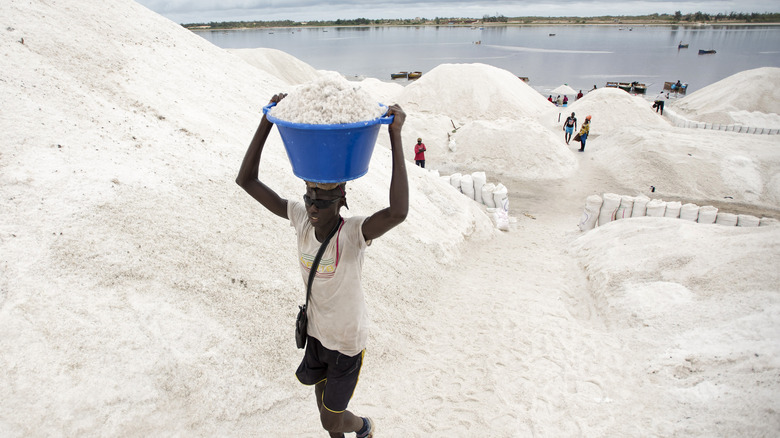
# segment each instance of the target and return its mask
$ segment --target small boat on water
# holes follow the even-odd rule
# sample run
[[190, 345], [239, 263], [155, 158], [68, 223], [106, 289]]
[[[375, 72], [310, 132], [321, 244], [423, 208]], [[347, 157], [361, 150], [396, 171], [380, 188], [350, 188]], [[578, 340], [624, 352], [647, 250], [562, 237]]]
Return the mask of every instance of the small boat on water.
[[698, 54], [700, 55], [711, 54], [715, 54], [716, 52], [717, 51], [712, 49], [710, 50], [705, 50], [699, 49]]
[[629, 82], [620, 82], [610, 81], [606, 83], [606, 87], [611, 88], [618, 88], [623, 90], [629, 93], [640, 94], [646, 94], [647, 88], [646, 84], [635, 82], [627, 83]]
[[554, 33], [549, 33], [549, 36], [556, 36], [556, 34]]
[[676, 82], [666, 81], [663, 88], [666, 92], [667, 91], [673, 92], [679, 95], [682, 94], [682, 95], [686, 94], [688, 83], [680, 83]]
[[689, 46], [689, 44], [685, 44], [679, 43], [678, 45], [678, 49], [681, 49], [686, 48], [686, 50]]
[[527, 83], [529, 82], [529, 78], [527, 77], [522, 77], [518, 76], [518, 78], [522, 80], [522, 81]]
[[396, 73], [391, 73], [391, 79], [396, 79], [407, 78], [408, 72], [404, 71]]
[[422, 74], [423, 73], [419, 71], [415, 71], [413, 72], [409, 72], [407, 78], [408, 76], [408, 80], [412, 80], [420, 78]]

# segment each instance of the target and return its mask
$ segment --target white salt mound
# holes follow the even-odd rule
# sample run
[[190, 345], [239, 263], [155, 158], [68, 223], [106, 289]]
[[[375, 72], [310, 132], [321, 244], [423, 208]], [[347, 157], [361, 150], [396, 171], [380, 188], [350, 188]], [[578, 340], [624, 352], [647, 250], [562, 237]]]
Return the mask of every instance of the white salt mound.
[[413, 84], [408, 85], [398, 97], [398, 102], [403, 109], [429, 113], [437, 113], [446, 115], [458, 121], [464, 122], [470, 120], [493, 120], [501, 118], [518, 118], [524, 116], [533, 116], [552, 107], [544, 97], [509, 71], [483, 64], [441, 64], [425, 74]]
[[315, 68], [291, 55], [276, 49], [264, 48], [254, 48], [250, 49], [228, 49], [228, 52], [239, 57], [249, 64], [291, 85], [303, 84], [317, 79], [322, 73], [318, 72]]
[[551, 128], [563, 138], [562, 126], [568, 116], [574, 111], [578, 123], [576, 128], [579, 129], [588, 114], [592, 116], [590, 133], [595, 134], [601, 134], [614, 131], [618, 129], [630, 126], [639, 126], [657, 129], [664, 129], [670, 127], [669, 123], [652, 109], [652, 104], [642, 97], [633, 96], [621, 89], [607, 87], [592, 91], [566, 108], [554, 107], [539, 113], [537, 117], [544, 126]]
[[362, 88], [348, 81], [340, 75], [329, 72], [311, 82], [299, 86], [273, 108], [269, 111], [272, 116], [289, 122], [309, 124], [342, 124], [373, 120], [381, 116], [385, 110]]
[[697, 114], [719, 112], [743, 111], [780, 114], [780, 88], [776, 86], [780, 81], [780, 68], [774, 67], [763, 67], [737, 73], [722, 80], [701, 89], [675, 102], [672, 106], [691, 114]]

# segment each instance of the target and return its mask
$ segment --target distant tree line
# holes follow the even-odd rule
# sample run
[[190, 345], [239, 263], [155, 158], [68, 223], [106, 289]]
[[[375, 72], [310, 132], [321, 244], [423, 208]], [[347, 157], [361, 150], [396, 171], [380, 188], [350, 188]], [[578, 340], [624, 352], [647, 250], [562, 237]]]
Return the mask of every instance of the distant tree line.
[[699, 11], [685, 14], [677, 10], [674, 14], [655, 14], [640, 16], [567, 17], [507, 17], [498, 14], [494, 16], [484, 15], [482, 19], [446, 17], [403, 19], [370, 19], [364, 18], [310, 21], [277, 20], [273, 21], [237, 21], [181, 24], [187, 28], [232, 29], [241, 28], [264, 28], [279, 27], [326, 26], [407, 25], [472, 25], [480, 23], [554, 24], [565, 23], [591, 24], [604, 23], [620, 23], [624, 22], [639, 23], [683, 23], [706, 22], [737, 23], [780, 23], [780, 13], [742, 13], [738, 12], [710, 14]]

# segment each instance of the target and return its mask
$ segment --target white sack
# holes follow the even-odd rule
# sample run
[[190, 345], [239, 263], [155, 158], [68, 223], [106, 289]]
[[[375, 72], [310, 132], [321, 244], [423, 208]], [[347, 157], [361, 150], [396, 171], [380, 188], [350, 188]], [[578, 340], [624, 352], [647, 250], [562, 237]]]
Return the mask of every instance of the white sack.
[[[503, 184], [499, 183], [495, 188], [493, 192], [493, 200], [496, 208], [500, 208], [504, 205], [504, 200], [508, 198], [507, 193], [508, 195], [508, 190]], [[508, 202], [507, 205], [508, 207]]]
[[699, 206], [695, 204], [690, 203], [686, 203], [681, 206], [680, 215], [680, 219], [687, 220], [696, 222], [698, 218], [699, 212]]
[[679, 218], [681, 210], [681, 203], [677, 201], [671, 201], [666, 203], [666, 207], [664, 217], [673, 218]]
[[731, 226], [736, 226], [738, 218], [736, 214], [722, 212], [718, 212], [715, 223], [720, 225]]
[[472, 177], [468, 175], [462, 175], [460, 182], [460, 188], [462, 193], [471, 199], [475, 199], [475, 190]]
[[480, 203], [483, 203], [482, 192], [482, 188], [486, 181], [486, 176], [485, 172], [473, 172], [471, 175], [473, 181], [474, 187], [474, 200]]
[[509, 205], [508, 197], [504, 197], [501, 205], [497, 207], [494, 213], [494, 220], [495, 218], [497, 228], [502, 231], [509, 231], [509, 223], [510, 223], [508, 211]]
[[620, 203], [616, 213], [615, 218], [616, 219], [630, 218], [632, 215], [633, 205], [634, 201], [634, 197], [630, 196], [621, 196]]
[[646, 216], [646, 208], [647, 204], [651, 199], [645, 195], [641, 194], [634, 198], [633, 207], [631, 217], [642, 217]]
[[456, 143], [454, 139], [451, 139], [448, 145], [449, 150], [452, 152], [456, 152], [457, 148]]
[[665, 212], [666, 208], [666, 202], [662, 200], [656, 199], [652, 199], [647, 203], [646, 212], [646, 216], [651, 217], [664, 217]]
[[603, 196], [603, 201], [598, 217], [598, 226], [602, 226], [614, 220], [619, 206], [621, 201], [621, 197], [619, 195], [611, 193], [605, 193]]
[[772, 218], [762, 217], [759, 222], [759, 226], [772, 226], [780, 224], [780, 222], [776, 219]]
[[462, 173], [455, 173], [450, 176], [450, 184], [454, 187], [458, 189], [460, 192], [460, 182], [462, 177]]
[[492, 183], [485, 183], [482, 188], [482, 197], [484, 205], [489, 208], [494, 208], [496, 207], [493, 196], [493, 192], [496, 186]]
[[586, 205], [582, 215], [579, 221], [578, 226], [581, 231], [585, 231], [593, 229], [595, 227], [603, 201], [601, 197], [597, 195], [589, 195], [586, 200]]
[[699, 212], [697, 222], [704, 224], [714, 224], [716, 220], [718, 212], [717, 208], [713, 206], [703, 206], [699, 208]]
[[743, 214], [739, 214], [737, 221], [737, 226], [742, 227], [755, 227], [759, 226], [760, 220], [758, 217], [751, 215]]

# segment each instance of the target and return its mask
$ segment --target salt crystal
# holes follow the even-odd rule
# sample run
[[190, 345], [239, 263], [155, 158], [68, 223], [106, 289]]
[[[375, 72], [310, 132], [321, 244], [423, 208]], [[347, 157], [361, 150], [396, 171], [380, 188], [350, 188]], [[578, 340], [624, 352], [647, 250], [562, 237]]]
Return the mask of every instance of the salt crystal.
[[381, 106], [365, 91], [357, 85], [348, 81], [340, 75], [334, 73], [324, 75], [313, 81], [299, 86], [268, 112], [274, 117], [288, 122], [308, 124], [342, 124], [373, 120], [383, 115], [385, 109]]

